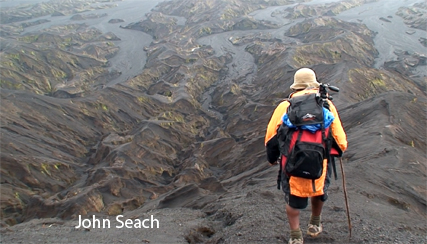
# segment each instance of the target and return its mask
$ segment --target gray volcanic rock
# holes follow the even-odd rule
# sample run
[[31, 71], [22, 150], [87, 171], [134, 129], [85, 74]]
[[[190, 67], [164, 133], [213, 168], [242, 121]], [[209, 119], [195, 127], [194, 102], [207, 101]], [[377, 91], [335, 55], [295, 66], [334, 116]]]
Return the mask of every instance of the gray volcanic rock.
[[9, 89], [25, 90], [39, 94], [44, 94], [51, 95], [60, 90], [66, 91], [71, 94], [77, 94], [91, 89], [105, 82], [105, 79], [110, 79], [115, 75], [107, 71], [108, 62], [107, 59], [115, 55], [118, 49], [111, 41], [120, 40], [112, 33], [102, 33], [97, 30], [88, 28], [86, 25], [77, 24], [57, 27], [46, 30], [42, 33], [32, 34], [28, 34], [3, 41], [9, 47], [4, 49], [3, 59], [2, 72], [2, 80], [1, 87]]
[[156, 39], [162, 39], [169, 35], [169, 34], [177, 29], [177, 22], [176, 18], [166, 16], [163, 14], [158, 12], [154, 12], [146, 15], [147, 19], [146, 19], [138, 23], [134, 23], [123, 28], [126, 28], [143, 31], [151, 35]]
[[[96, 0], [75, 0], [71, 1], [53, 1], [38, 3], [28, 6], [24, 5], [13, 8], [2, 8], [0, 11], [0, 23], [5, 24], [22, 21], [30, 19], [48, 15], [57, 16], [61, 16], [75, 14], [97, 9], [102, 9], [115, 7], [117, 5], [109, 4], [102, 5], [94, 4], [102, 1]], [[120, 0], [113, 0], [109, 2], [122, 1]]]
[[91, 19], [100, 18], [108, 16], [109, 15], [105, 13], [103, 14], [78, 14], [71, 17], [71, 20], [81, 21], [82, 20]]
[[25, 28], [32, 26], [39, 25], [45, 23], [50, 22], [50, 20], [42, 19], [40, 20], [30, 22], [26, 22], [21, 24], [22, 27]]
[[277, 10], [273, 12], [273, 16], [281, 16], [288, 19], [306, 18], [320, 16], [334, 16], [346, 10], [368, 3], [376, 1], [377, 0], [353, 0], [349, 1], [341, 1], [329, 3], [313, 5], [297, 4], [295, 6], [287, 8], [283, 10]]
[[407, 25], [411, 26], [410, 27], [422, 30], [426, 30], [427, 28], [427, 17], [426, 19], [427, 11], [427, 3], [423, 2], [424, 3], [417, 3], [410, 7], [402, 7], [398, 9], [397, 15], [402, 17]]
[[315, 18], [304, 21], [293, 26], [289, 29], [286, 35], [300, 39], [304, 43], [310, 43], [310, 45], [297, 45], [294, 56], [295, 63], [301, 66], [309, 66], [315, 63], [337, 63], [341, 61], [360, 63], [367, 66], [371, 66], [378, 53], [371, 38], [375, 35], [363, 25], [346, 23], [329, 17], [322, 17], [320, 18]]
[[72, 16], [71, 19], [72, 20], [80, 21], [85, 19], [86, 18], [82, 15], [79, 14]]
[[122, 19], [111, 19], [110, 18], [109, 23], [120, 23], [125, 21]]
[[421, 38], [419, 39], [420, 43], [422, 43], [423, 46], [427, 47], [427, 38]]

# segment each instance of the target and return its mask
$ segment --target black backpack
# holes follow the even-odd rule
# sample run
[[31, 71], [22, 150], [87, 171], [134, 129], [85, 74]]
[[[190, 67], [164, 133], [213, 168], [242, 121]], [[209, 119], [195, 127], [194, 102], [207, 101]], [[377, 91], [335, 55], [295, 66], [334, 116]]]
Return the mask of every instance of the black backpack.
[[[318, 94], [315, 93], [294, 97], [288, 100], [290, 104], [287, 111], [287, 115], [290, 121], [295, 127], [291, 128], [282, 123], [277, 132], [277, 136], [281, 158], [278, 180], [278, 187], [280, 190], [281, 177], [284, 172], [289, 176], [311, 179], [313, 183], [313, 190], [315, 193], [315, 180], [321, 177], [323, 170], [323, 163], [324, 159], [330, 159], [329, 151], [331, 147], [330, 128], [325, 128], [324, 121], [324, 114], [323, 107], [329, 108], [328, 103], [322, 100]], [[303, 127], [309, 125], [317, 125], [320, 129], [309, 131]], [[334, 163], [333, 166], [334, 172], [336, 177], [336, 171]]]

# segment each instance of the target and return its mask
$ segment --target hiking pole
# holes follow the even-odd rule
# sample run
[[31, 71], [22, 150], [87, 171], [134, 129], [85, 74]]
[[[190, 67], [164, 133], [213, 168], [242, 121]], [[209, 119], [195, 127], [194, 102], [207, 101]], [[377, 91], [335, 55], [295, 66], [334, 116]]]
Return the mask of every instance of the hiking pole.
[[345, 199], [346, 208], [348, 221], [349, 231], [349, 240], [351, 237], [351, 233], [352, 235], [351, 228], [351, 223], [349, 209], [347, 194], [346, 188], [345, 175], [343, 165], [342, 159], [340, 156], [340, 160], [341, 170], [342, 174], [343, 188]]

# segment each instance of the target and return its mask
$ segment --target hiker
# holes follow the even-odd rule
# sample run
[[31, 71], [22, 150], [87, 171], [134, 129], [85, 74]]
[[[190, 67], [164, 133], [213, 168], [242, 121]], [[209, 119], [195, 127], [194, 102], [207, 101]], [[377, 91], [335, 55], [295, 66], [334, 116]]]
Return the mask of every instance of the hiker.
[[[321, 174], [320, 178], [314, 180], [291, 176], [285, 172], [281, 174], [282, 178], [278, 180], [282, 186], [285, 193], [286, 211], [290, 228], [290, 235], [289, 244], [303, 244], [303, 238], [299, 220], [300, 210], [305, 209], [308, 204], [308, 198], [311, 198], [311, 215], [307, 232], [308, 235], [314, 237], [322, 233], [321, 214], [324, 203], [328, 197], [327, 190], [329, 186], [332, 169], [331, 165], [334, 159], [328, 156], [329, 160], [321, 158], [320, 161], [325, 167], [321, 170]], [[268, 124], [265, 139], [265, 143], [268, 161], [272, 165], [276, 165], [283, 157], [279, 148], [278, 131], [283, 122], [282, 117], [287, 113], [290, 103], [286, 100], [278, 105], [274, 111]], [[294, 75], [294, 82], [290, 87], [294, 92], [290, 95], [290, 99], [300, 96], [314, 93], [318, 95], [320, 84], [317, 82], [315, 73], [312, 69], [306, 68], [300, 68]], [[331, 130], [331, 145], [330, 149], [335, 149], [340, 157], [347, 148], [347, 138], [338, 115], [336, 108], [330, 100], [325, 100], [326, 106], [333, 116], [333, 120], [329, 127]], [[325, 155], [330, 155], [328, 151]], [[285, 170], [281, 166], [281, 171]]]

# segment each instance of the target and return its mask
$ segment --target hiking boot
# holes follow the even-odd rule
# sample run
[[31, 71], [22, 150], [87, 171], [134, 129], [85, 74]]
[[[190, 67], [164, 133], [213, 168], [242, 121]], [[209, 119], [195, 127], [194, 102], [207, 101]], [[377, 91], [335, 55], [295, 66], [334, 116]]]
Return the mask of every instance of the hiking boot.
[[288, 243], [289, 244], [303, 244], [303, 239], [302, 238], [298, 239], [295, 239], [291, 238]]
[[308, 227], [307, 234], [312, 237], [315, 237], [319, 235], [322, 231], [322, 225], [317, 225], [309, 224]]

